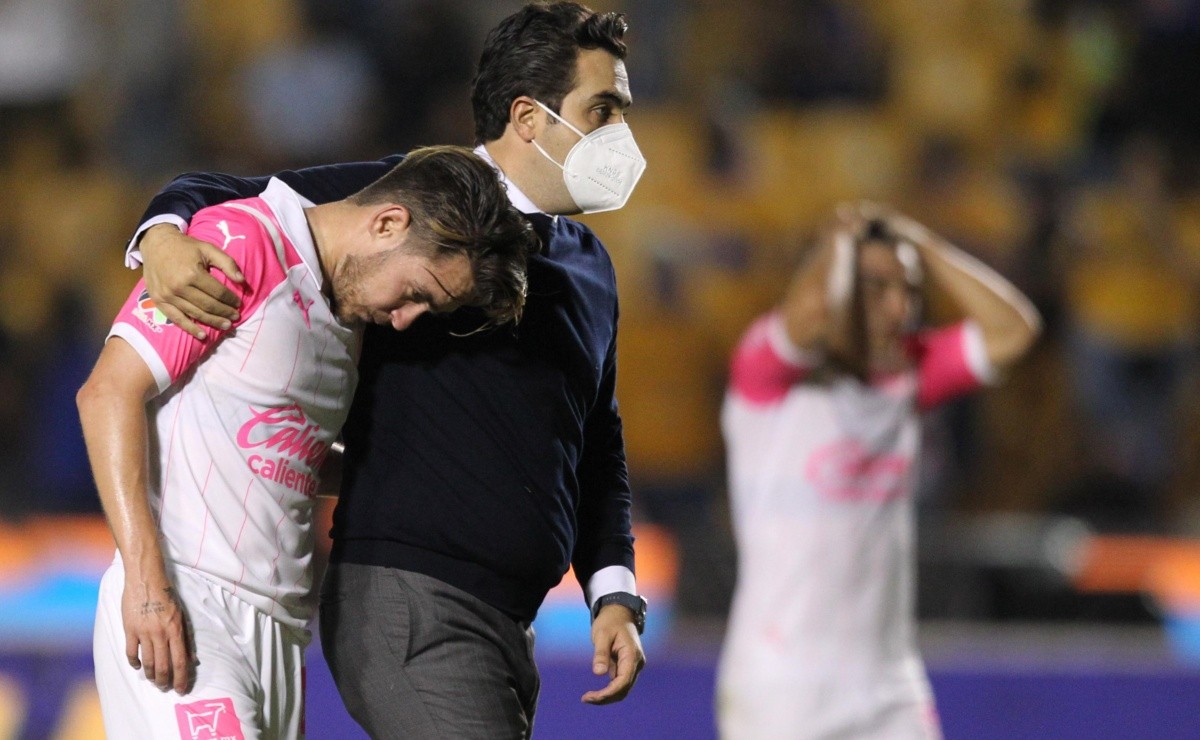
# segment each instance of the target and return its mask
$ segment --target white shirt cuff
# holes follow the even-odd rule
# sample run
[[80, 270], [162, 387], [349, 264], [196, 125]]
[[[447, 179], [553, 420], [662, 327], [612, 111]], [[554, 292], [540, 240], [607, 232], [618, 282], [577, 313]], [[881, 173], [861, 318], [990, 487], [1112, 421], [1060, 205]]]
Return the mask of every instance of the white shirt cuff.
[[125, 266], [131, 269], [137, 269], [142, 265], [143, 261], [139, 245], [142, 234], [153, 226], [164, 223], [172, 224], [178, 227], [182, 233], [187, 234], [188, 222], [174, 214], [164, 214], [149, 219], [138, 228], [127, 247], [125, 259]]
[[611, 593], [622, 592], [637, 594], [635, 577], [632, 571], [623, 566], [609, 566], [599, 570], [589, 579], [585, 592], [589, 609], [594, 604], [596, 599]]
[[148, 339], [141, 334], [137, 329], [123, 322], [117, 322], [112, 327], [105, 341], [113, 337], [118, 337], [128, 342], [150, 369], [157, 386], [158, 393], [164, 392], [172, 383], [169, 371], [161, 358]]

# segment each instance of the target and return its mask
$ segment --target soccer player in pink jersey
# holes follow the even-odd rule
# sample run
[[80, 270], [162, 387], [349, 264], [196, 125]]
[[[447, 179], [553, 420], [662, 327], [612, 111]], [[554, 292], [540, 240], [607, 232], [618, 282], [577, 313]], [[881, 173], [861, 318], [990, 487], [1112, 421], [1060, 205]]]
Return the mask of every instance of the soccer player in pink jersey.
[[[735, 351], [722, 422], [727, 447], [730, 494], [739, 558], [738, 581], [718, 674], [717, 705], [720, 733], [726, 738], [878, 738], [890, 740], [940, 737], [940, 729], [924, 667], [916, 647], [913, 602], [913, 492], [919, 445], [919, 412], [991, 383], [1033, 345], [1041, 322], [1032, 304], [1002, 277], [910, 219], [870, 203], [841, 209], [837, 225], [800, 268], [780, 308], [756, 321]], [[928, 281], [954, 301], [966, 320], [933, 330], [916, 326], [922, 281]]]
[[315, 207], [278, 179], [258, 196], [198, 211], [188, 234], [220, 247], [240, 264], [245, 282], [225, 281], [243, 300], [239, 320], [201, 340], [173, 325], [152, 302], [140, 281], [117, 317], [94, 370], [77, 399], [98, 490], [118, 547], [114, 563], [103, 576], [94, 637], [96, 677], [109, 738], [293, 738], [303, 736], [303, 655], [312, 608], [313, 506], [320, 466], [346, 417], [357, 381], [356, 361], [362, 328], [367, 321], [403, 329], [422, 313], [477, 306], [485, 323], [516, 321], [524, 305], [526, 260], [538, 238], [510, 202], [492, 167], [465, 148], [433, 147], [413, 152], [385, 176], [347, 199]]

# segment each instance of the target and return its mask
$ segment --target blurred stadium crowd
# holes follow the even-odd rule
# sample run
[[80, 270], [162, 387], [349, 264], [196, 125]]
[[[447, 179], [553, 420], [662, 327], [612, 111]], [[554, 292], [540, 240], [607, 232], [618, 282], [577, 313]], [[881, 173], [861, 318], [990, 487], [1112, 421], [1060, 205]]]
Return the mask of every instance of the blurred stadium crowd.
[[[1000, 270], [1035, 300], [1047, 321], [1046, 338], [1001, 389], [930, 418], [921, 502], [927, 521], [991, 512], [1073, 515], [1099, 531], [1199, 535], [1200, 411], [1196, 357], [1200, 255], [1200, 1], [1172, 0], [592, 0], [591, 7], [630, 13], [631, 126], [650, 167], [627, 208], [587, 219], [611, 250], [621, 285], [620, 398], [638, 517], [674, 533], [683, 559], [676, 607], [685, 615], [723, 615], [734, 577], [718, 421], [728, 356], [742, 329], [779, 298], [806, 241], [839, 200], [869, 198], [893, 203]], [[190, 169], [253, 174], [347, 159], [372, 159], [421, 144], [470, 142], [469, 82], [485, 31], [522, 4], [515, 0], [8, 0], [0, 3], [0, 315], [0, 518], [98, 511], [73, 399], [98, 353], [108, 323], [137, 278], [120, 256], [147, 199], [172, 176]], [[930, 599], [944, 615], [996, 618], [1037, 612], [1010, 588], [966, 604]]]

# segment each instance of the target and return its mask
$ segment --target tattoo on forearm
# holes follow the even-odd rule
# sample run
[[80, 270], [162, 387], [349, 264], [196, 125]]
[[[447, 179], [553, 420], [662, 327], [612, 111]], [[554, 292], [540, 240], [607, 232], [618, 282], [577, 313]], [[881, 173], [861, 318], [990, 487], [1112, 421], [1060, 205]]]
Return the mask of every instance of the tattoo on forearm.
[[144, 616], [154, 613], [160, 613], [167, 610], [167, 604], [160, 601], [146, 601], [141, 606], [141, 615]]
[[178, 600], [173, 587], [166, 587], [164, 591], [168, 598], [166, 602], [158, 600], [149, 600], [142, 603], [140, 610], [140, 615], [144, 616], [166, 612], [169, 607]]

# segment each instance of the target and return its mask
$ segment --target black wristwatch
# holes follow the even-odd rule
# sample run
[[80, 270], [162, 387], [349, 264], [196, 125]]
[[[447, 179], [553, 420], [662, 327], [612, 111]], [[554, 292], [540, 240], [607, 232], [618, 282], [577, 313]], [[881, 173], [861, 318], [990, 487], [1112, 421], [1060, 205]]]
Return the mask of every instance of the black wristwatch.
[[639, 595], [623, 592], [614, 592], [602, 596], [596, 599], [592, 606], [592, 617], [593, 621], [604, 606], [611, 604], [619, 604], [629, 609], [634, 614], [634, 624], [639, 635], [643, 633], [645, 622], [647, 606], [647, 600]]

